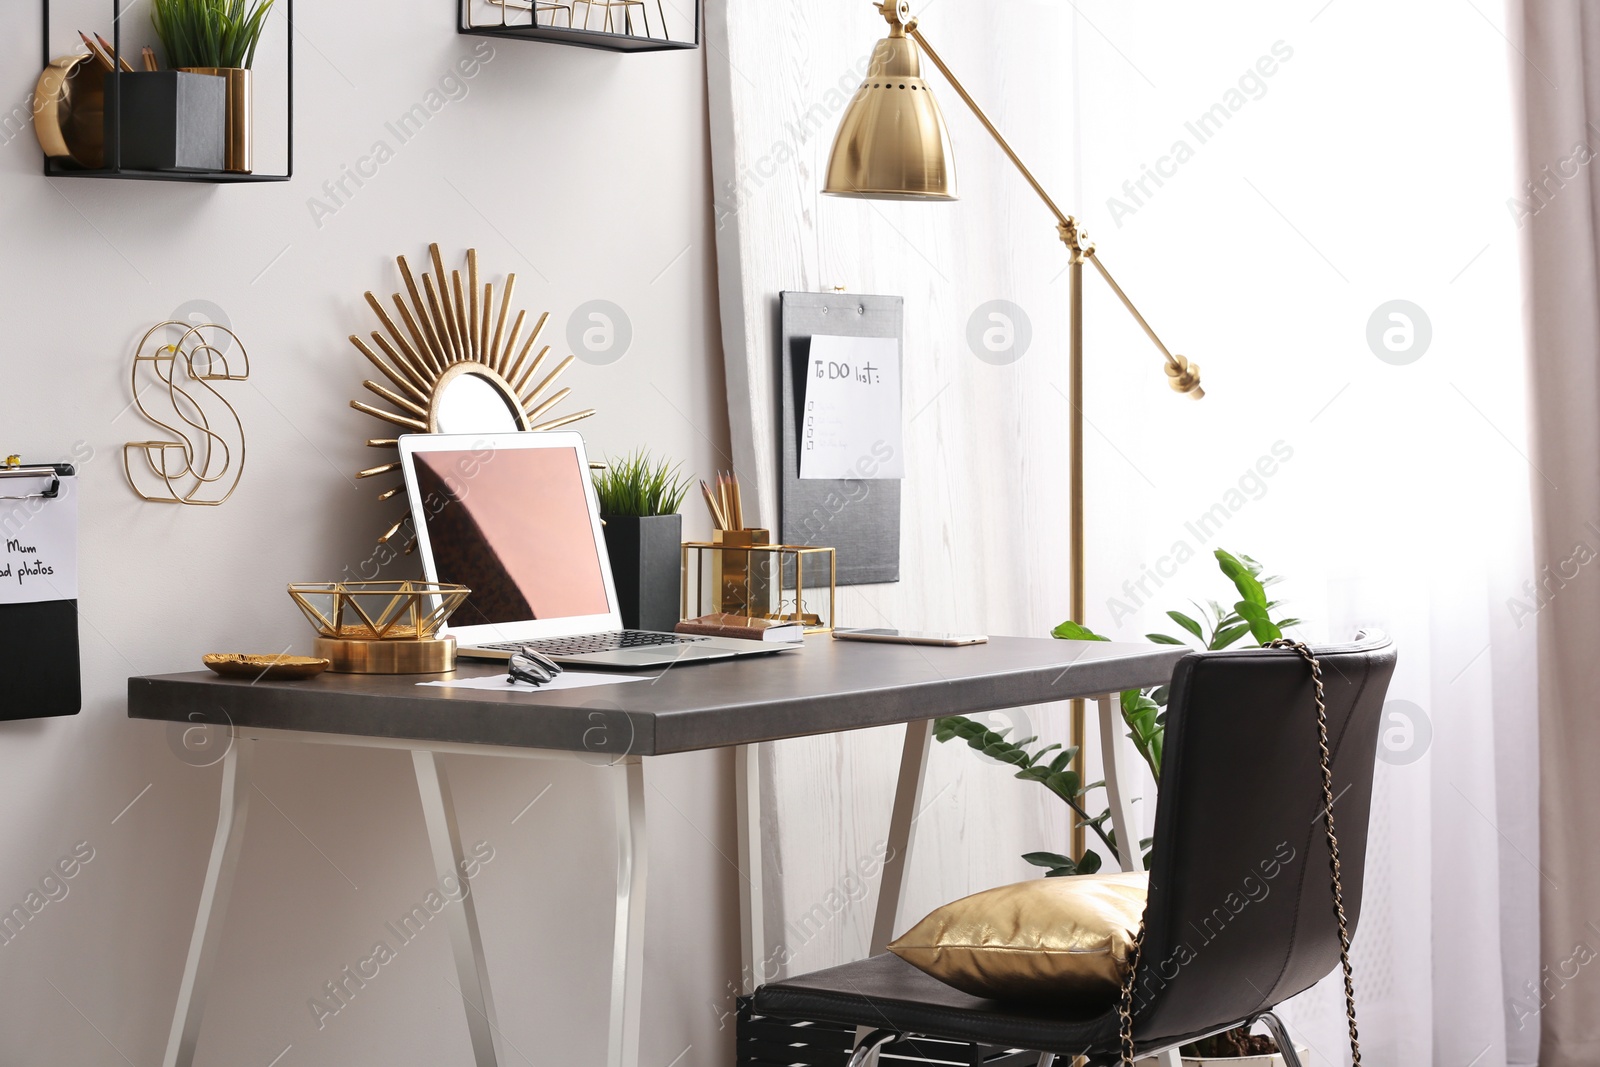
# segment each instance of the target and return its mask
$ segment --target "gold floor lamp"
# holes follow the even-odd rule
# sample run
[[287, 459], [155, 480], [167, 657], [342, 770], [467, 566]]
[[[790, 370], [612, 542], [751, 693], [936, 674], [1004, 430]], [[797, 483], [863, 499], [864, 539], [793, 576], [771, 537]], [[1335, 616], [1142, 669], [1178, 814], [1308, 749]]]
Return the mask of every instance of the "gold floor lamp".
[[[874, 4], [889, 23], [889, 36], [877, 43], [866, 78], [844, 113], [831, 153], [824, 192], [833, 195], [868, 199], [955, 201], [956, 179], [943, 115], [921, 72], [920, 50], [926, 54], [1055, 216], [1059, 235], [1070, 255], [1070, 340], [1069, 371], [1072, 406], [1070, 417], [1070, 548], [1071, 620], [1083, 624], [1085, 615], [1083, 435], [1083, 263], [1090, 262], [1163, 355], [1170, 388], [1198, 399], [1203, 397], [1198, 366], [1170, 351], [1103, 265], [1075, 219], [1057, 205], [919, 31], [908, 0], [891, 0]], [[1070, 711], [1073, 741], [1081, 746], [1085, 730], [1084, 701], [1075, 700]], [[1074, 823], [1073, 852], [1080, 856], [1084, 846], [1084, 826]], [[1081, 747], [1075, 767], [1082, 774]]]

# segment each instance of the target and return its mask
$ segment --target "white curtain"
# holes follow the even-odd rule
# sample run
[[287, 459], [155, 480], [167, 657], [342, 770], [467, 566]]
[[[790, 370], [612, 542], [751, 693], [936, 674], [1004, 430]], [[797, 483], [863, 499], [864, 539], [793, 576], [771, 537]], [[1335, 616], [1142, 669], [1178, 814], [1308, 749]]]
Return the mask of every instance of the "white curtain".
[[[1149, 351], [1110, 298], [1089, 301], [1090, 415], [1104, 435], [1090, 439], [1091, 500], [1099, 502], [1091, 601], [1104, 623], [1131, 603], [1121, 584], [1132, 577], [1138, 613], [1110, 630], [1125, 640], [1167, 624], [1160, 611], [1218, 593], [1220, 578], [1205, 555], [1218, 545], [1262, 558], [1311, 639], [1342, 639], [1361, 626], [1387, 629], [1400, 646], [1376, 788], [1365, 905], [1354, 954], [1365, 1051], [1372, 1064], [1535, 1064], [1538, 1053], [1537, 997], [1528, 1005], [1524, 982], [1538, 977], [1537, 761], [1534, 642], [1538, 606], [1521, 588], [1533, 576], [1526, 425], [1518, 227], [1506, 201], [1515, 188], [1517, 140], [1504, 11], [1491, 5], [1395, 5], [1319, 0], [1297, 5], [1154, 5], [1083, 4], [1075, 51], [1081, 123], [1079, 204], [1104, 257], [1171, 346], [1201, 363], [1209, 396], [1190, 406], [1156, 393]], [[1340, 988], [1330, 979], [1287, 1012], [1319, 1064], [1347, 1062]], [[1147, 597], [1137, 579], [1185, 543], [1200, 555]]]
[[[1401, 650], [1376, 797], [1355, 970], [1367, 1063], [1486, 1067], [1537, 1062], [1539, 1022], [1517, 1006], [1538, 971], [1538, 843], [1533, 610], [1517, 606], [1531, 571], [1529, 483], [1518, 230], [1511, 213], [1516, 137], [1504, 10], [1487, 3], [1386, 5], [1366, 0], [1217, 4], [1032, 0], [961, 6], [915, 3], [925, 32], [1062, 205], [1080, 217], [1108, 266], [1171, 347], [1199, 362], [1209, 395], [1197, 403], [1168, 392], [1156, 352], [1091, 270], [1086, 308], [1089, 624], [1119, 640], [1173, 627], [1161, 613], [1226, 592], [1209, 554], [1219, 546], [1261, 558], [1309, 640], [1345, 639], [1361, 626], [1388, 629]], [[1042, 634], [1064, 616], [1066, 262], [1049, 217], [935, 71], [927, 70], [956, 144], [963, 202], [947, 206], [837, 201], [816, 194], [833, 129], [790, 138], [797, 116], [838, 114], [827, 91], [865, 55], [883, 24], [864, 1], [750, 5], [709, 12], [723, 303], [735, 428], [769, 409], [748, 385], [770, 374], [769, 302], [777, 290], [833, 286], [906, 296], [908, 450], [906, 551], [941, 568], [845, 600], [895, 625]], [[777, 746], [772, 804], [785, 886], [771, 898], [801, 912], [875, 838], [897, 744], [853, 737], [808, 748]], [[1018, 846], [1054, 848], [1059, 806], [1033, 796], [1031, 819], [1010, 810], [1022, 786], [965, 751], [941, 745], [929, 774], [936, 799], [916, 828], [911, 909], [1023, 876]], [[1326, 981], [1285, 1013], [1319, 1066], [1347, 1062], [1340, 990]], [[976, 359], [965, 338], [970, 316], [995, 300], [1009, 300], [1027, 320], [1032, 345], [1010, 364]], [[800, 971], [861, 955], [871, 900], [806, 947]], [[795, 42], [771, 76], [756, 77], [776, 40]], [[1055, 713], [1028, 716], [1052, 741]], [[740, 465], [765, 463], [757, 434]]]
[[1526, 177], [1511, 204], [1528, 245], [1533, 406], [1537, 416], [1533, 455], [1543, 474], [1536, 486], [1536, 560], [1539, 565], [1541, 691], [1540, 695], [1543, 871], [1542, 943], [1547, 970], [1530, 1002], [1541, 1005], [1542, 1060], [1549, 1067], [1576, 1067], [1600, 1060], [1600, 990], [1579, 976], [1594, 961], [1600, 941], [1596, 902], [1600, 895], [1600, 865], [1594, 843], [1600, 784], [1592, 769], [1600, 731], [1594, 712], [1600, 665], [1594, 651], [1600, 636], [1600, 602], [1586, 585], [1600, 513], [1600, 397], [1597, 236], [1600, 194], [1592, 163], [1600, 149], [1600, 20], [1592, 3], [1550, 0], [1522, 5], [1521, 79], [1525, 89]]

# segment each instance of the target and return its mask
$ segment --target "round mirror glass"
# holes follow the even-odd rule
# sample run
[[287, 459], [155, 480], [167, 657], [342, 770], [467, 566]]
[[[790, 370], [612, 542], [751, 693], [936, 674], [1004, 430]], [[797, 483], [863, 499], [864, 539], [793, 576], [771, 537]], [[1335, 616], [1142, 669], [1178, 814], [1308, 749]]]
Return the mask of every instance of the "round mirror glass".
[[434, 405], [434, 433], [491, 433], [514, 432], [520, 429], [514, 402], [490, 379], [474, 373], [459, 373], [440, 383]]

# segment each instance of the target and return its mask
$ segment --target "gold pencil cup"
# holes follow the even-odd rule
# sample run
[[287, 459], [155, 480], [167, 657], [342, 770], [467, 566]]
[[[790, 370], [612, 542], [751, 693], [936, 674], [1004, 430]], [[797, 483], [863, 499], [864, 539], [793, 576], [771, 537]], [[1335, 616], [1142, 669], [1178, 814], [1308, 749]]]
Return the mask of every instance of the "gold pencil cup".
[[764, 619], [772, 610], [772, 568], [775, 560], [769, 553], [750, 551], [751, 546], [771, 544], [771, 532], [763, 529], [715, 530], [712, 542], [728, 550], [713, 553], [713, 586], [715, 590], [716, 611]]
[[246, 68], [191, 67], [181, 69], [189, 72], [224, 77], [226, 85], [225, 170], [238, 173], [251, 173], [253, 168], [253, 121], [252, 84], [251, 71]]

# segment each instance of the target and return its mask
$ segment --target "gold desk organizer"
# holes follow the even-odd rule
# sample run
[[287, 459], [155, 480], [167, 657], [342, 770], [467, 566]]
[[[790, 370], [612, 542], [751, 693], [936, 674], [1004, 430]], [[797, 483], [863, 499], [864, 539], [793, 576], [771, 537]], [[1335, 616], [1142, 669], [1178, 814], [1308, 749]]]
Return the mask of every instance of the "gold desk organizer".
[[682, 581], [681, 618], [692, 618], [711, 613], [736, 614], [751, 618], [800, 622], [807, 634], [831, 632], [836, 624], [836, 551], [830, 547], [770, 544], [771, 531], [756, 529], [717, 531], [712, 542], [685, 542], [682, 546]]
[[287, 591], [318, 632], [314, 655], [329, 660], [332, 672], [364, 674], [445, 674], [455, 669], [457, 645], [453, 636], [438, 637], [438, 631], [471, 593], [465, 586], [411, 580], [362, 582], [291, 584]]

